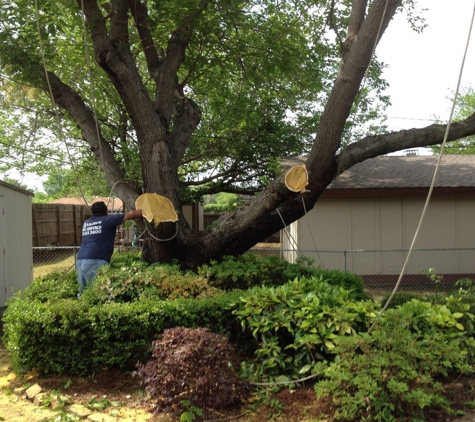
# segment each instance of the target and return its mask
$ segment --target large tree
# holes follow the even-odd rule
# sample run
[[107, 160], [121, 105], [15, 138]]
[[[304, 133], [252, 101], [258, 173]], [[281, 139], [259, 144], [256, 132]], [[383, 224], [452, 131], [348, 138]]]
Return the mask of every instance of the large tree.
[[[141, 192], [156, 192], [170, 199], [178, 211], [178, 226], [168, 222], [150, 230], [158, 238], [174, 238], [168, 242], [147, 241], [144, 250], [144, 260], [168, 262], [175, 259], [184, 267], [192, 267], [227, 254], [240, 254], [310, 210], [329, 183], [341, 172], [366, 159], [403, 149], [433, 145], [443, 141], [445, 126], [439, 125], [387, 134], [375, 133], [365, 136], [353, 126], [358, 119], [355, 108], [373, 113], [377, 106], [374, 100], [385, 86], [378, 76], [379, 67], [372, 59], [374, 50], [393, 16], [403, 3], [412, 8], [413, 0], [274, 1], [270, 0], [174, 0], [155, 2], [135, 0], [77, 0], [47, 1], [33, 7], [31, 0], [15, 0], [3, 4], [0, 59], [4, 70], [14, 79], [44, 91], [61, 110], [60, 114], [74, 122], [99, 163], [110, 185], [130, 207]], [[252, 202], [225, 217], [211, 231], [197, 232], [191, 229], [180, 212], [185, 194], [183, 185], [203, 184], [203, 178], [210, 188], [207, 193], [222, 191], [236, 192], [257, 186], [261, 192]], [[309, 184], [305, 192], [297, 193], [287, 189], [282, 174], [271, 180], [270, 176], [277, 166], [264, 160], [285, 155], [290, 150], [306, 149]], [[475, 134], [475, 117], [474, 113], [465, 120], [452, 125], [449, 140]], [[80, 62], [87, 73], [79, 74]]]

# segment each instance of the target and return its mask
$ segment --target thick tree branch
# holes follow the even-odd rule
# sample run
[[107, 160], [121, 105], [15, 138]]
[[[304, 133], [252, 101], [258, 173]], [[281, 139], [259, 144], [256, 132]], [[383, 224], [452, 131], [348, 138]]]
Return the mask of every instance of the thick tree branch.
[[161, 60], [163, 60], [158, 53], [154, 43], [148, 20], [148, 11], [146, 5], [139, 0], [128, 0], [130, 10], [135, 21], [136, 25], [141, 41], [149, 73], [154, 81], [157, 82]]
[[[340, 154], [336, 158], [339, 165], [339, 172], [343, 172], [358, 163], [370, 158], [410, 148], [425, 147], [442, 143], [446, 130], [447, 125], [441, 125], [435, 124], [424, 128], [416, 129], [404, 130], [388, 134], [368, 137], [364, 138], [356, 143], [350, 145]], [[450, 141], [470, 136], [475, 134], [475, 112], [465, 120], [451, 124], [447, 140]]]
[[78, 126], [82, 132], [84, 138], [89, 145], [104, 173], [107, 181], [111, 187], [115, 185], [115, 190], [122, 199], [129, 207], [133, 207], [135, 200], [139, 193], [126, 183], [124, 174], [117, 162], [110, 148], [109, 144], [102, 136], [97, 126], [94, 115], [81, 98], [71, 87], [65, 84], [52, 72], [48, 72], [48, 77], [51, 85], [54, 101], [58, 106], [67, 111]]
[[370, 63], [374, 47], [378, 41], [379, 30], [384, 31], [391, 18], [403, 0], [375, 0], [369, 10], [366, 18], [361, 26], [358, 36], [351, 44], [345, 59], [343, 62], [329, 98], [321, 117], [319, 126], [313, 146], [309, 155], [307, 167], [310, 171], [310, 184], [312, 188], [318, 191], [324, 188], [329, 181], [325, 176], [330, 174], [336, 152], [340, 146], [342, 134], [353, 104], [366, 71]]
[[365, 15], [366, 11], [367, 4], [367, 0], [353, 0], [352, 6], [348, 28], [346, 42], [348, 42], [354, 38], [355, 38], [359, 31]]

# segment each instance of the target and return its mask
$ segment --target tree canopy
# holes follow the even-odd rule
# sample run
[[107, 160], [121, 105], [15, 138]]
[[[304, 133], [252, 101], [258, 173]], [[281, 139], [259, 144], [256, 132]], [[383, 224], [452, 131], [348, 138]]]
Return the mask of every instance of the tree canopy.
[[[166, 224], [148, 229], [164, 238], [177, 233], [166, 245], [150, 240], [144, 246], [144, 259], [151, 261], [177, 261], [186, 268], [223, 255], [243, 253], [254, 244], [298, 218], [313, 207], [322, 191], [339, 173], [368, 158], [404, 149], [441, 143], [444, 133], [444, 125], [386, 134], [377, 119], [388, 100], [384, 95], [385, 82], [381, 78], [381, 65], [373, 53], [393, 15], [404, 7], [413, 26], [422, 25], [413, 0], [311, 0], [219, 0], [188, 0], [153, 2], [134, 0], [68, 0], [37, 2], [14, 0], [4, 4], [0, 12], [0, 64], [5, 75], [6, 92], [22, 92], [33, 114], [16, 117], [25, 124], [22, 140], [35, 121], [31, 116], [50, 120], [46, 134], [71, 161], [92, 153], [110, 185], [129, 207], [141, 192], [156, 192], [169, 198], [179, 212], [178, 228]], [[214, 192], [257, 193], [256, 199], [223, 219], [211, 231], [197, 232], [190, 228], [180, 211], [183, 203]], [[280, 158], [305, 154], [310, 177], [306, 193], [295, 193], [285, 188]], [[474, 114], [451, 127], [450, 140], [475, 133]], [[30, 139], [37, 149], [50, 147], [43, 136]], [[55, 107], [47, 106], [48, 97]]]

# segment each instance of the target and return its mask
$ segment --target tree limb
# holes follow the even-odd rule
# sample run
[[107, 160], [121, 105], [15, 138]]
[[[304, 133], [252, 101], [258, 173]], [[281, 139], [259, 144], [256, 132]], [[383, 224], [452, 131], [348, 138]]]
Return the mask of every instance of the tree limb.
[[[424, 128], [405, 130], [382, 135], [366, 137], [356, 143], [348, 145], [345, 150], [335, 158], [339, 164], [339, 174], [358, 163], [370, 158], [410, 148], [425, 147], [442, 143], [446, 131], [447, 125], [434, 124]], [[450, 141], [470, 136], [475, 134], [475, 112], [465, 120], [451, 124], [447, 140]]]

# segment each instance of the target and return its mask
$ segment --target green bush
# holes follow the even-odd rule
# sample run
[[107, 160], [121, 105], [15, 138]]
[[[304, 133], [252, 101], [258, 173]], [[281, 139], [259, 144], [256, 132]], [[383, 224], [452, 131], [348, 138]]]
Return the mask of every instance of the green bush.
[[279, 286], [300, 277], [320, 277], [324, 279], [330, 284], [336, 286], [341, 286], [352, 292], [352, 297], [359, 300], [370, 298], [364, 291], [363, 280], [358, 276], [347, 272], [335, 270], [326, 270], [312, 266], [314, 261], [306, 257], [299, 258], [296, 263], [290, 263], [276, 256], [262, 256], [254, 254], [245, 254], [240, 256], [225, 256], [222, 262], [213, 261], [198, 268], [198, 274], [208, 278], [209, 284], [223, 290], [231, 290], [235, 288], [244, 290], [257, 286]]
[[387, 421], [414, 420], [424, 420], [424, 409], [431, 407], [448, 408], [448, 404], [442, 395], [442, 387], [438, 379], [451, 373], [468, 373], [473, 371], [468, 359], [467, 348], [473, 348], [475, 342], [472, 338], [466, 339], [464, 327], [459, 323], [464, 314], [451, 312], [447, 306], [413, 300], [385, 312], [370, 333], [358, 334], [346, 337], [340, 336], [335, 339], [335, 352], [339, 358], [325, 368], [322, 366], [324, 379], [315, 385], [317, 396], [328, 400], [335, 410], [335, 420]]
[[37, 277], [25, 290], [22, 294], [23, 298], [44, 302], [48, 302], [60, 300], [76, 298], [78, 291], [78, 285], [77, 276], [75, 271], [65, 273], [63, 272], [54, 272], [42, 277]]
[[181, 271], [178, 266], [161, 264], [144, 265], [138, 261], [123, 266], [113, 265], [99, 269], [98, 276], [83, 294], [82, 299], [92, 304], [111, 302], [131, 302], [144, 300], [145, 298], [158, 300], [197, 297], [197, 298], [208, 297], [218, 293], [218, 289], [210, 286], [207, 279], [194, 273]]
[[69, 373], [73, 375], [80, 375], [94, 373], [108, 366], [133, 367], [138, 360], [144, 361], [149, 356], [151, 341], [165, 329], [180, 326], [192, 328], [205, 327], [214, 332], [236, 337], [231, 331], [238, 326], [237, 322], [230, 309], [230, 303], [235, 303], [243, 293], [238, 291], [210, 298], [200, 299], [181, 299], [161, 301], [153, 300], [125, 303], [107, 303], [94, 306], [80, 299], [72, 299], [43, 302], [26, 297], [22, 292], [13, 297], [9, 302], [3, 317], [4, 327], [4, 344], [11, 354], [13, 367], [18, 372], [24, 372], [36, 367], [42, 374], [55, 373]]
[[365, 327], [366, 315], [376, 315], [376, 303], [370, 301], [362, 302], [352, 300], [350, 292], [341, 287], [331, 285], [321, 277], [297, 279], [282, 286], [271, 288], [264, 287], [251, 289], [248, 295], [235, 304], [235, 313], [239, 319], [244, 330], [251, 332], [258, 344], [253, 362], [245, 367], [247, 376], [254, 379], [284, 377], [296, 379], [314, 372], [318, 368], [318, 363], [334, 357], [334, 340], [339, 336], [348, 336]]

